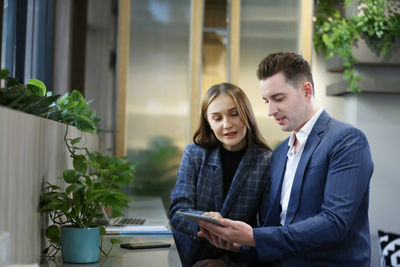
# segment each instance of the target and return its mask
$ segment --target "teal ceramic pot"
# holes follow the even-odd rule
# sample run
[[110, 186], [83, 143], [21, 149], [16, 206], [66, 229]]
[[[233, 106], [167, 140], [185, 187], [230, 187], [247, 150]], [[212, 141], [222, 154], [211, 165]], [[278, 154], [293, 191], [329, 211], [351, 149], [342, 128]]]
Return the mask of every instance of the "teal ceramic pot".
[[64, 262], [75, 263], [86, 263], [97, 262], [99, 257], [100, 227], [86, 228], [78, 228], [63, 226], [61, 229], [61, 246], [62, 258]]

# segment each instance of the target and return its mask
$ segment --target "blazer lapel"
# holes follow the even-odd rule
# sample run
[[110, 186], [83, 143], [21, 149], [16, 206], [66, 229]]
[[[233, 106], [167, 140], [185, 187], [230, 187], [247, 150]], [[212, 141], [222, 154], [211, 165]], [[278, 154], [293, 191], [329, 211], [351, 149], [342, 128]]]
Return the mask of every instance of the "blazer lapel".
[[219, 147], [217, 147], [217, 148], [210, 151], [208, 165], [213, 166], [214, 169], [209, 171], [211, 172], [209, 178], [213, 179], [212, 184], [212, 189], [214, 198], [215, 210], [216, 211], [220, 211], [223, 203], [223, 180], [222, 167], [220, 159]]
[[330, 117], [326, 111], [323, 111], [314, 126], [308, 137], [302, 154], [296, 171], [291, 191], [285, 222], [285, 224], [290, 224], [292, 221], [297, 211], [299, 205], [302, 185], [307, 166], [310, 159], [313, 153], [319, 144], [321, 140], [319, 136], [324, 130], [328, 121]]
[[[286, 168], [287, 153], [289, 148], [288, 146], [284, 146], [281, 150], [272, 152], [277, 153], [275, 161], [276, 162], [274, 166], [271, 166], [271, 178], [272, 176], [271, 185], [270, 198], [268, 203], [270, 203], [269, 206], [266, 219], [264, 225], [269, 226], [279, 224], [280, 208], [279, 210], [280, 200], [281, 188], [285, 170]], [[283, 142], [284, 144], [288, 142], [288, 138]]]

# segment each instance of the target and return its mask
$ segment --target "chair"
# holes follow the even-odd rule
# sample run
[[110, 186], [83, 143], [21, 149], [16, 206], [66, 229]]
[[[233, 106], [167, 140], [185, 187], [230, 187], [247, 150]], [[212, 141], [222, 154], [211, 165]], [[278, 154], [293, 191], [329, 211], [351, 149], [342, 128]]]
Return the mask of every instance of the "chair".
[[397, 234], [378, 230], [378, 238], [381, 260], [381, 267], [400, 267], [400, 234]]

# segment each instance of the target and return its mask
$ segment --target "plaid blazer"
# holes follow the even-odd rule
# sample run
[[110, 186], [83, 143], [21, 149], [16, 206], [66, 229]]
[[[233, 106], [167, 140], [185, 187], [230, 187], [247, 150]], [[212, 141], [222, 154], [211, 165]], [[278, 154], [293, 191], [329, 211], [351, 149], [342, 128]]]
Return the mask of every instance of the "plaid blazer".
[[[249, 146], [237, 169], [226, 197], [223, 200], [223, 176], [220, 155], [220, 147], [210, 150], [191, 144], [185, 148], [177, 177], [177, 182], [171, 194], [171, 202], [169, 212], [170, 222], [174, 231], [174, 237], [183, 266], [191, 266], [197, 261], [208, 258], [223, 258], [228, 256], [228, 252], [218, 249], [203, 239], [196, 237], [199, 230], [197, 225], [175, 214], [177, 210], [199, 214], [209, 211], [218, 211], [223, 217], [246, 222], [254, 227], [263, 224], [266, 213], [269, 196], [269, 188], [270, 184], [269, 171], [271, 152], [254, 144]], [[230, 255], [231, 260], [234, 255]]]

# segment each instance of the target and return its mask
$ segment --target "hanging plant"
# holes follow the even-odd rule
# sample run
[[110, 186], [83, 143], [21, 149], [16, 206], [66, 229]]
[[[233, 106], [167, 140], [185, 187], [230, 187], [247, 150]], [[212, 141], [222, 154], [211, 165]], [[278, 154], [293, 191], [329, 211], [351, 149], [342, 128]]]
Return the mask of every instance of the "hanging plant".
[[358, 84], [362, 77], [354, 73], [354, 66], [357, 60], [353, 57], [352, 48], [358, 40], [363, 39], [370, 48], [382, 57], [387, 54], [388, 50], [400, 35], [400, 3], [395, 0], [358, 0], [357, 14], [352, 17], [348, 18], [344, 16], [344, 10], [353, 0], [338, 1], [330, 0], [319, 0], [317, 3], [317, 8], [315, 16], [313, 41], [315, 49], [317, 53], [321, 52], [326, 58], [330, 58], [336, 55], [342, 60], [342, 65], [344, 69], [344, 77], [349, 86], [348, 90], [354, 92], [362, 92]]

